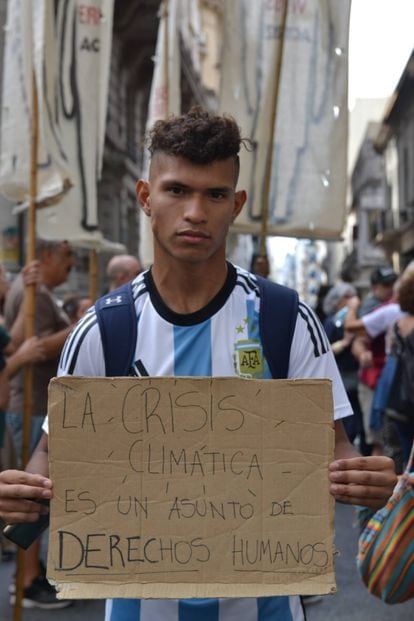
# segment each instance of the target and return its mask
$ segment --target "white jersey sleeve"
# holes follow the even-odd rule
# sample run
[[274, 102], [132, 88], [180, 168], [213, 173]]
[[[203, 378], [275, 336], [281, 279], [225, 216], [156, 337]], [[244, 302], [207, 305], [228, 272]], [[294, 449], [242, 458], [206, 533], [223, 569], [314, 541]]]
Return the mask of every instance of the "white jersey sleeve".
[[66, 342], [63, 350], [61, 356], [58, 369], [58, 376], [72, 375], [79, 376], [105, 376], [105, 364], [99, 327], [97, 321], [94, 308], [78, 323]]
[[[66, 341], [60, 358], [57, 375], [60, 377], [68, 375], [79, 376], [105, 376], [105, 364], [99, 328], [94, 308], [91, 308], [75, 327]], [[42, 428], [48, 434], [48, 417], [46, 416]]]
[[319, 320], [311, 309], [306, 304], [299, 302], [298, 315], [292, 343], [289, 367], [289, 378], [326, 378], [332, 380], [332, 385], [334, 408], [334, 420], [353, 414], [332, 350], [325, 332]]

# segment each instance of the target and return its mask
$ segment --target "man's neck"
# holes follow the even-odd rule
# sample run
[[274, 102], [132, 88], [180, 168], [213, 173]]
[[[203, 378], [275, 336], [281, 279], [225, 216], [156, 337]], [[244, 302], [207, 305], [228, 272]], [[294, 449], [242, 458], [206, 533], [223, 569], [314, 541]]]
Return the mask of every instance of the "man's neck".
[[205, 307], [217, 294], [222, 288], [226, 280], [227, 274], [227, 265], [224, 260], [218, 265], [213, 268], [210, 264], [207, 269], [205, 265], [195, 264], [180, 264], [171, 269], [171, 267], [164, 268], [155, 262], [152, 271], [153, 280], [164, 303], [173, 311], [180, 314], [187, 314], [195, 312]]

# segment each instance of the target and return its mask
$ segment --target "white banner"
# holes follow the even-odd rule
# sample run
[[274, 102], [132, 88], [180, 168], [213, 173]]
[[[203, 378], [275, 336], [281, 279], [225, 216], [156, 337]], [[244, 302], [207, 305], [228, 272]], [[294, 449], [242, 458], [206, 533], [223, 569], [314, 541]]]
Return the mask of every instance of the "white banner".
[[[107, 106], [110, 52], [112, 35], [113, 0], [90, 0], [86, 3], [76, 0], [61, 2], [57, 0], [9, 0], [6, 45], [6, 60], [4, 77], [0, 183], [0, 188], [8, 197], [27, 204], [29, 189], [31, 115], [31, 66], [35, 67], [38, 93], [40, 142], [38, 162], [38, 202], [40, 206], [53, 205], [37, 211], [37, 234], [43, 238], [67, 239], [75, 243], [92, 247], [110, 247], [98, 229], [97, 202], [97, 183], [101, 170]], [[70, 183], [72, 188], [61, 198]]]
[[[179, 0], [170, 0], [169, 2], [163, 1], [160, 6], [158, 31], [153, 73], [146, 125], [148, 131], [157, 120], [165, 119], [169, 114], [180, 114], [180, 53], [178, 23]], [[149, 267], [153, 260], [153, 238], [150, 220], [141, 210], [140, 217], [140, 260], [144, 267]], [[144, 164], [142, 174], [143, 179], [148, 177], [149, 159], [149, 153], [146, 148], [144, 155]]]
[[[348, 37], [350, 0], [289, 0], [283, 48], [283, 60], [277, 102], [277, 111], [273, 136], [271, 130], [275, 112], [273, 105], [278, 58], [281, 52], [281, 24], [285, 0], [226, 0], [222, 68], [220, 110], [232, 114], [241, 126], [243, 136], [252, 139], [254, 147], [251, 153], [242, 148], [239, 187], [247, 190], [249, 201], [234, 225], [235, 232], [260, 234], [262, 206], [269, 201], [268, 234], [339, 240], [345, 219], [347, 174], [346, 163], [348, 111], [347, 106]], [[267, 198], [265, 178], [268, 158], [271, 158], [271, 176], [269, 196]]]
[[30, 173], [30, 143], [32, 116], [32, 69], [36, 68], [36, 76], [39, 105], [38, 189], [38, 201], [57, 200], [73, 181], [70, 176], [66, 152], [63, 146], [61, 131], [54, 118], [54, 100], [58, 62], [58, 46], [54, 35], [53, 14], [53, 3], [48, 4], [42, 0], [33, 3], [28, 0], [9, 0], [5, 36], [4, 64], [3, 77], [0, 176], [0, 190], [8, 199], [20, 202], [28, 201], [29, 195]]

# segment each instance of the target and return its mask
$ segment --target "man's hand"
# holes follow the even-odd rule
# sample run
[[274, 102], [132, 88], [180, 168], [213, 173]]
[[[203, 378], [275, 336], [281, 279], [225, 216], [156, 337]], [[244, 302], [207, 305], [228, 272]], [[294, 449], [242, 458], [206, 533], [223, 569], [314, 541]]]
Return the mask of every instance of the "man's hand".
[[45, 352], [43, 342], [37, 336], [33, 336], [23, 341], [23, 342], [17, 350], [22, 365], [28, 362], [37, 362], [41, 361], [45, 359]]
[[359, 297], [355, 295], [347, 299], [346, 304], [350, 310], [357, 312], [358, 309], [360, 305], [361, 301]]
[[40, 264], [40, 260], [33, 260], [24, 266], [21, 271], [23, 279], [24, 285], [26, 286], [39, 284], [41, 281]]
[[0, 516], [7, 524], [27, 522], [36, 522], [42, 514], [43, 515], [49, 511], [48, 507], [41, 504], [37, 501], [44, 500], [49, 500], [52, 496], [52, 482], [44, 476], [16, 470], [6, 470], [0, 473]]
[[390, 497], [397, 482], [393, 460], [385, 456], [365, 457], [361, 456], [347, 459], [339, 459], [331, 463], [329, 467], [330, 492], [337, 501], [349, 504], [361, 505], [376, 510], [384, 506]]

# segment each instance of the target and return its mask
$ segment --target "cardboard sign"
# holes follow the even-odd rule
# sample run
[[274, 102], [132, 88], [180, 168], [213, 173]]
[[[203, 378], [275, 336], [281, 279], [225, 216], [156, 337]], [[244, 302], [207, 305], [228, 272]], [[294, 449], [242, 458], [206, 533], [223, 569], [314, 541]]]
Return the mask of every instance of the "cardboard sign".
[[56, 582], [63, 598], [135, 597], [158, 598], [257, 596], [327, 593], [335, 591], [333, 552], [333, 500], [328, 491], [328, 464], [333, 459], [334, 437], [330, 380], [256, 380], [231, 378], [88, 378], [66, 377], [52, 380], [49, 390], [49, 433], [50, 475], [54, 483], [47, 576]]

